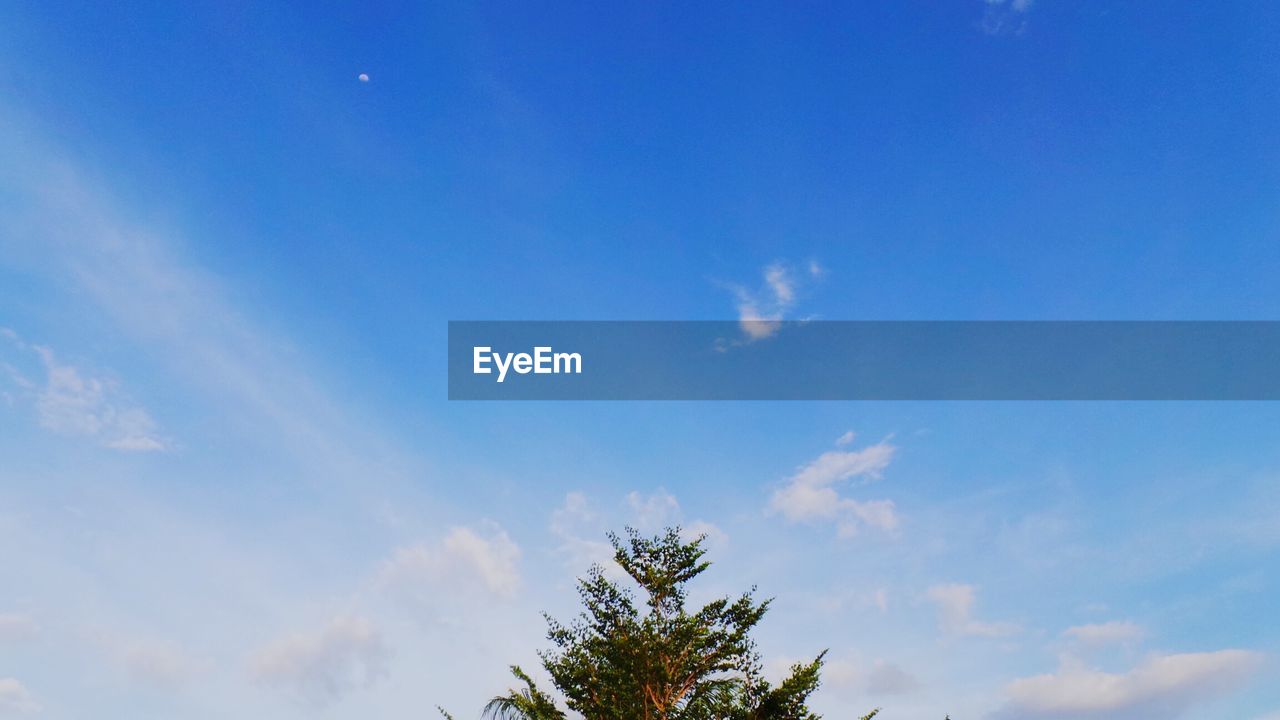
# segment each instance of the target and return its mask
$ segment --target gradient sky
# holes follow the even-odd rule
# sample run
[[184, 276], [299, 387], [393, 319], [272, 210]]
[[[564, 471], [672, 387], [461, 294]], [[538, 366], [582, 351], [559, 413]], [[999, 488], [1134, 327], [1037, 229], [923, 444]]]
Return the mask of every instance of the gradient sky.
[[707, 536], [715, 564], [694, 599], [757, 586], [777, 600], [759, 635], [771, 672], [829, 647], [827, 678], [813, 705], [834, 720], [883, 706], [886, 718], [1280, 718], [1280, 407], [1270, 403], [447, 403], [444, 323], [450, 319], [731, 319], [747, 316], [846, 319], [1275, 319], [1280, 313], [1280, 7], [1264, 2], [922, 1], [764, 6], [476, 4], [255, 7], [234, 3], [3, 3], [0, 16], [0, 718], [425, 718], [438, 703], [468, 718], [545, 644], [540, 609], [564, 617], [574, 610], [573, 578], [601, 555], [605, 530], [680, 523]]

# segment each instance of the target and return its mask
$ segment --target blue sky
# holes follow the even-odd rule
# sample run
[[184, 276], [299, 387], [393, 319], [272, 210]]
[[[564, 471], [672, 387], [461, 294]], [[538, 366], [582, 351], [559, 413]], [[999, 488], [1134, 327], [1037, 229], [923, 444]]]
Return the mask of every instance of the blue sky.
[[708, 532], [715, 565], [705, 595], [756, 585], [779, 600], [761, 628], [761, 648], [776, 666], [831, 648], [827, 680], [814, 705], [834, 719], [883, 705], [886, 718], [1268, 718], [1280, 715], [1274, 599], [1280, 590], [1280, 409], [1269, 403], [447, 403], [444, 323], [450, 319], [731, 319], [748, 316], [847, 319], [1274, 319], [1280, 309], [1276, 187], [1280, 187], [1280, 11], [1266, 3], [952, 1], [770, 7], [459, 5], [323, 8], [140, 4], [79, 8], [16, 2], [0, 8], [0, 557], [0, 717], [419, 717], [440, 703], [464, 718], [507, 683], [505, 668], [545, 646], [538, 612], [571, 613], [573, 577], [599, 556], [605, 530], [679, 522]]

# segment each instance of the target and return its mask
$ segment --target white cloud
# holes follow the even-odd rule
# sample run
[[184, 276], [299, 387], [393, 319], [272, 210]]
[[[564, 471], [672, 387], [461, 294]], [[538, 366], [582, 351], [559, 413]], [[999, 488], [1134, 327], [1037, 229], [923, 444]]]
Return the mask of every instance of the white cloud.
[[635, 491], [630, 492], [626, 498], [627, 504], [631, 512], [632, 526], [644, 532], [655, 532], [675, 523], [680, 513], [679, 504], [675, 497], [663, 489], [659, 489], [646, 497]]
[[513, 597], [520, 586], [519, 562], [521, 555], [520, 547], [500, 528], [491, 525], [486, 536], [466, 527], [453, 527], [440, 543], [421, 543], [397, 549], [380, 569], [378, 578], [380, 587], [422, 603], [433, 604], [441, 598], [456, 594], [463, 589], [478, 589], [488, 594], [506, 598]]
[[783, 307], [788, 307], [795, 302], [795, 292], [794, 281], [788, 269], [779, 263], [775, 263], [766, 267], [764, 273], [765, 282], [772, 292], [776, 304]]
[[20, 714], [37, 713], [42, 710], [41, 704], [37, 703], [25, 686], [15, 678], [0, 678], [0, 714]]
[[763, 313], [755, 302], [750, 300], [741, 301], [738, 308], [739, 318], [739, 325], [743, 333], [751, 340], [759, 340], [772, 336], [781, 328], [782, 313], [778, 312], [767, 314]]
[[27, 640], [36, 636], [39, 630], [38, 626], [32, 618], [26, 615], [15, 613], [0, 613], [0, 643]]
[[944, 632], [951, 635], [985, 637], [1002, 637], [1016, 633], [1019, 629], [1017, 625], [1010, 623], [980, 621], [973, 618], [973, 609], [976, 602], [976, 589], [972, 585], [956, 583], [933, 585], [926, 591], [926, 597], [937, 606], [939, 628]]
[[705, 546], [724, 547], [728, 542], [728, 535], [715, 524], [701, 519], [686, 523], [679, 501], [664, 489], [660, 488], [647, 495], [634, 490], [625, 496], [626, 511], [623, 518], [614, 523], [609, 522], [592, 508], [586, 496], [580, 492], [567, 493], [563, 502], [552, 514], [550, 529], [559, 542], [559, 550], [565, 557], [573, 573], [580, 574], [593, 565], [601, 565], [606, 573], [620, 577], [622, 573], [613, 561], [615, 551], [605, 539], [608, 530], [617, 530], [623, 526], [633, 527], [644, 533], [656, 533], [672, 526], [680, 526], [682, 535], [687, 541], [705, 535]]
[[594, 564], [611, 569], [614, 552], [610, 544], [604, 540], [604, 526], [598, 515], [591, 507], [585, 494], [574, 491], [566, 494], [564, 501], [552, 514], [550, 529], [559, 542], [559, 549], [574, 573], [581, 573]]
[[1141, 626], [1129, 621], [1112, 621], [1104, 623], [1080, 625], [1068, 628], [1063, 632], [1064, 636], [1088, 647], [1098, 647], [1107, 645], [1133, 643], [1139, 641], [1145, 636], [1145, 632]]
[[309, 704], [321, 706], [336, 702], [353, 689], [371, 686], [387, 675], [387, 665], [390, 654], [380, 634], [370, 621], [361, 617], [338, 617], [316, 633], [295, 635], [277, 640], [260, 651], [251, 661], [250, 673], [258, 682], [290, 692]]
[[828, 685], [834, 688], [845, 689], [857, 689], [861, 687], [863, 678], [857, 663], [844, 659], [832, 659], [824, 662], [821, 675], [824, 685]]
[[682, 526], [683, 535], [688, 541], [700, 537], [704, 537], [703, 547], [716, 548], [723, 548], [728, 542], [728, 535], [723, 530], [713, 523], [707, 521], [699, 520]]
[[686, 524], [683, 519], [683, 512], [677, 499], [663, 488], [659, 488], [651, 494], [646, 496], [636, 491], [629, 492], [626, 499], [630, 514], [625, 524], [638, 530], [643, 533], [658, 533], [669, 527], [680, 526], [682, 538], [689, 542], [704, 535], [706, 545], [723, 547], [728, 541], [728, 535], [716, 525], [704, 520], [697, 520]]
[[[282, 333], [270, 308], [242, 306], [237, 287], [198, 265], [188, 250], [206, 238], [185, 237], [181, 229], [152, 225], [135, 219], [182, 212], [181, 208], [125, 207], [90, 168], [77, 167], [72, 153], [41, 140], [38, 130], [0, 114], [4, 140], [21, 136], [22, 142], [0, 142], [0, 184], [15, 194], [20, 211], [0, 219], [2, 226], [32, 249], [29, 270], [69, 287], [78, 309], [135, 347], [168, 382], [181, 383], [186, 403], [199, 404], [201, 414], [229, 419], [222, 425], [249, 441], [262, 443], [295, 464], [298, 477], [326, 477], [333, 492], [366, 486], [373, 478], [407, 485], [414, 452], [389, 439], [382, 426], [336, 384], [315, 381], [318, 362], [297, 339]], [[133, 431], [99, 438], [116, 449], [138, 451], [170, 444], [137, 414], [120, 421]]]
[[1005, 688], [1010, 702], [1004, 713], [1010, 717], [1103, 719], [1108, 718], [1133, 720], [1176, 717], [1185, 713], [1190, 705], [1229, 692], [1244, 683], [1261, 665], [1262, 657], [1259, 653], [1243, 650], [1223, 650], [1214, 652], [1155, 655], [1125, 673], [1111, 673], [1072, 664], [1054, 673], [1016, 680]]
[[[409, 508], [421, 501], [419, 452], [381, 433], [384, 425], [336, 382], [313, 381], [317, 358], [285, 332], [270, 308], [236, 301], [244, 294], [200, 268], [186, 250], [197, 245], [170, 227], [148, 227], [127, 218], [182, 215], [181, 208], [122, 208], [110, 196], [110, 183], [77, 171], [75, 153], [40, 143], [38, 129], [13, 122], [0, 112], [0, 186], [16, 200], [0, 221], [0, 256], [50, 287], [57, 309], [77, 315], [74, 325], [95, 328], [87, 342], [116, 341], [157, 374], [125, 383], [152, 381], [180, 390], [191, 411], [219, 429], [219, 442], [197, 448], [200, 462], [184, 464], [184, 482], [217, 485], [219, 480], [250, 485], [264, 477], [286, 489], [254, 506], [265, 513], [279, 503], [281, 523], [258, 528], [248, 540], [239, 530], [243, 519], [229, 506], [212, 508], [199, 494], [158, 492], [166, 477], [151, 466], [137, 468], [143, 475], [106, 486], [96, 466], [67, 467], [64, 475], [32, 474], [23, 492], [7, 493], [0, 514], [0, 542], [26, 602], [43, 609], [39, 619], [50, 627], [37, 650], [52, 663], [90, 669], [95, 692], [77, 694], [78, 680], [71, 671], [24, 678], [41, 701], [60, 716], [131, 716], [119, 707], [138, 705], [129, 692], [99, 692], [98, 670], [163, 677], [174, 668], [160, 649], [137, 648], [122, 655], [84, 655], [78, 625], [144, 625], [147, 632], [162, 634], [209, 653], [223, 670], [229, 657], [242, 666], [245, 651], [274, 636], [259, 634], [264, 617], [293, 613], [331, 592], [363, 554], [349, 538], [370, 530], [366, 503], [385, 498]], [[239, 682], [226, 682], [220, 677], [173, 695], [174, 716], [206, 715], [267, 717], [273, 700]], [[34, 383], [15, 383], [12, 403], [35, 418], [46, 372], [42, 358], [28, 347], [13, 360]], [[98, 380], [106, 400], [117, 408], [132, 406], [109, 380], [69, 354], [87, 351], [52, 345], [55, 363], [76, 365], [80, 381]], [[153, 432], [102, 432], [86, 441], [142, 450], [167, 441]], [[312, 501], [305, 533], [288, 523], [299, 493]], [[16, 333], [2, 333], [0, 359], [7, 360]], [[6, 368], [0, 363], [0, 390], [6, 388]], [[332, 557], [322, 568], [309, 560]], [[123, 424], [137, 429], [138, 415]]]
[[[856, 688], [860, 675], [857, 663], [852, 660], [828, 657], [824, 659], [821, 675], [823, 687], [845, 689]], [[793, 667], [798, 664], [808, 664], [815, 658], [811, 655], [801, 656], [778, 655], [776, 654], [763, 661], [761, 668], [764, 678], [772, 684], [779, 683], [791, 674]]]
[[825, 613], [844, 613], [848, 611], [855, 611], [861, 613], [874, 610], [882, 615], [889, 611], [890, 601], [889, 590], [883, 587], [873, 589], [869, 588], [848, 589], [837, 591], [821, 592], [811, 595], [814, 608]]
[[881, 660], [876, 660], [866, 677], [865, 686], [867, 692], [874, 695], [900, 695], [907, 694], [919, 688], [920, 683], [914, 676], [894, 663]]
[[626, 498], [630, 514], [626, 524], [646, 533], [656, 533], [673, 526], [680, 526], [684, 538], [691, 540], [704, 535], [709, 545], [724, 545], [728, 539], [727, 534], [714, 524], [704, 520], [697, 520], [690, 523], [684, 523], [682, 509], [677, 499], [663, 488], [659, 488], [650, 495], [643, 495], [637, 491], [630, 492]]
[[[755, 290], [735, 285], [731, 287], [736, 298], [739, 325], [748, 341], [760, 340], [771, 336], [779, 330], [781, 322], [795, 305], [804, 274], [797, 275], [790, 265], [782, 262], [768, 264], [762, 271], [762, 285]], [[808, 280], [820, 278], [825, 272], [816, 260], [811, 260], [806, 267]]]
[[594, 519], [594, 512], [590, 509], [589, 502], [585, 494], [579, 491], [572, 491], [567, 493], [562, 504], [553, 514], [553, 531], [561, 529], [563, 525], [575, 522]]
[[22, 395], [28, 397], [34, 408], [39, 425], [60, 435], [90, 437], [104, 447], [131, 452], [163, 451], [168, 445], [158, 434], [155, 422], [145, 410], [130, 400], [114, 380], [91, 374], [80, 368], [60, 361], [49, 347], [27, 344], [13, 331], [6, 329], [2, 336], [25, 355], [37, 358], [44, 377], [43, 384], [33, 382], [11, 365], [5, 365], [8, 374]]
[[851, 444], [856, 437], [856, 433], [854, 431], [850, 430], [841, 435], [836, 441], [835, 444], [842, 447]]
[[985, 6], [983, 19], [981, 25], [983, 32], [994, 35], [1012, 33], [1016, 34], [1022, 32], [1026, 26], [1025, 14], [1031, 9], [1034, 0], [983, 0]]
[[132, 682], [156, 688], [169, 689], [183, 685], [203, 669], [202, 664], [172, 643], [148, 638], [127, 637], [106, 630], [95, 633], [92, 637], [109, 663], [120, 670]]
[[186, 682], [196, 671], [195, 664], [183, 653], [170, 645], [138, 643], [122, 649], [120, 661], [134, 679], [154, 686], [175, 686]]
[[834, 486], [838, 483], [855, 478], [870, 480], [877, 479], [893, 458], [896, 448], [885, 441], [859, 450], [846, 451], [840, 450], [828, 451], [802, 467], [784, 481], [784, 485], [772, 495], [770, 509], [781, 514], [788, 520], [794, 522], [830, 521], [836, 523], [841, 536], [852, 536], [863, 525], [886, 531], [896, 530], [899, 522], [895, 504], [890, 500], [861, 501], [841, 496]]
[[[894, 663], [879, 658], [868, 666], [866, 662], [845, 658], [827, 658], [824, 662], [821, 673], [824, 687], [838, 691], [842, 694], [901, 695], [908, 694], [919, 688], [921, 684], [913, 675]], [[773, 681], [779, 681], [788, 675], [791, 667], [798, 662], [806, 662], [810, 660], [781, 657], [769, 661], [765, 666], [766, 677]]]

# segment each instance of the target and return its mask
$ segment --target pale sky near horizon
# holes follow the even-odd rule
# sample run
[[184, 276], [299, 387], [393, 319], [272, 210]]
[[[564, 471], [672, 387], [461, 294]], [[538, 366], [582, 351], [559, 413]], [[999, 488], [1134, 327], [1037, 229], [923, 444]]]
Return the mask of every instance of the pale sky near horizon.
[[1265, 3], [1169, 3], [960, 0], [790, 7], [447, 5], [350, 8], [141, 3], [76, 9], [25, 1], [0, 7], [0, 567], [0, 718], [423, 718], [440, 705], [469, 718], [546, 644], [540, 611], [567, 618], [576, 608], [573, 578], [605, 555], [606, 531], [677, 524], [707, 535], [713, 565], [693, 600], [756, 586], [776, 603], [759, 630], [770, 672], [829, 648], [826, 681], [812, 704], [832, 720], [884, 707], [884, 718], [1277, 718], [1280, 714], [1280, 632], [1273, 621], [1280, 579], [1280, 407], [1272, 403], [451, 403], [444, 399], [447, 319], [1275, 319], [1280, 312], [1277, 190], [1280, 186], [1280, 9]]

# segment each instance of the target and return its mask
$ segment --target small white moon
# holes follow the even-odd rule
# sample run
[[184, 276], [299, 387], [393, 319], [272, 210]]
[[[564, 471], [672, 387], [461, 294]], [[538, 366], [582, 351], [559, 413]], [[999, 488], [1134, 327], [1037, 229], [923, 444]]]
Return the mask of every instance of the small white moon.
[[358, 80], [363, 83], [367, 83], [370, 79], [368, 73], [360, 73], [358, 76]]

